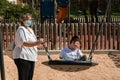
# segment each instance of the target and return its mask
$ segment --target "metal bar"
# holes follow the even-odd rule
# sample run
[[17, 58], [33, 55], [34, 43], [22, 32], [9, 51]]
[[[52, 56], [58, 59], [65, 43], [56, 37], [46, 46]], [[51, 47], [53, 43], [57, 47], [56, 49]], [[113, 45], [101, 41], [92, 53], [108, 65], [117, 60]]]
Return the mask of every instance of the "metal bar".
[[2, 33], [0, 28], [0, 68], [1, 76], [1, 80], [5, 80], [5, 76], [4, 63], [3, 55], [2, 42]]
[[94, 54], [94, 50], [95, 50], [98, 39], [102, 31], [103, 23], [105, 23], [105, 19], [108, 13], [109, 13], [110, 5], [111, 7], [110, 3], [111, 5], [111, 0], [109, 0], [105, 14], [100, 24], [100, 29], [96, 36], [96, 38], [93, 44], [93, 45], [92, 49], [88, 58], [88, 61], [92, 61], [92, 58]]

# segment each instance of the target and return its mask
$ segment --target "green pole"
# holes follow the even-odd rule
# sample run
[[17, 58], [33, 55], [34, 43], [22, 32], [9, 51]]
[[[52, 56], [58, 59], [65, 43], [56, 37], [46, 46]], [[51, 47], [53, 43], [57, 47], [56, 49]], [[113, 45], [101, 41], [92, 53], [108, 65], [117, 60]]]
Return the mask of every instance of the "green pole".
[[4, 63], [3, 55], [2, 44], [2, 33], [0, 28], [0, 68], [1, 80], [5, 80], [5, 76]]

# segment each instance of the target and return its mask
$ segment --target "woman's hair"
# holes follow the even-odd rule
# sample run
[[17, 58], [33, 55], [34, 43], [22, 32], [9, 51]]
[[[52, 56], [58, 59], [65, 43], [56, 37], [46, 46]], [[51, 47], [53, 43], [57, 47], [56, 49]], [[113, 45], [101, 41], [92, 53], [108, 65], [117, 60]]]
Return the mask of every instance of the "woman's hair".
[[21, 23], [22, 25], [23, 23], [23, 21], [27, 20], [29, 17], [30, 15], [31, 17], [33, 16], [29, 13], [23, 13], [22, 15], [21, 13], [20, 19], [19, 19]]
[[78, 36], [73, 36], [70, 42], [70, 44], [73, 42], [79, 41], [80, 43], [80, 40]]

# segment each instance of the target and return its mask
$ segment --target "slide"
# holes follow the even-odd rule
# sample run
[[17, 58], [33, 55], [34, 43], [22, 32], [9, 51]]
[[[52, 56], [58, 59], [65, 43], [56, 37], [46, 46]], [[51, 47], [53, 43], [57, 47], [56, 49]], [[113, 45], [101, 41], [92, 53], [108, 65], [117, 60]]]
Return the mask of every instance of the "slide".
[[59, 23], [63, 20], [68, 16], [68, 7], [63, 7], [59, 6], [59, 12], [57, 16], [57, 23]]

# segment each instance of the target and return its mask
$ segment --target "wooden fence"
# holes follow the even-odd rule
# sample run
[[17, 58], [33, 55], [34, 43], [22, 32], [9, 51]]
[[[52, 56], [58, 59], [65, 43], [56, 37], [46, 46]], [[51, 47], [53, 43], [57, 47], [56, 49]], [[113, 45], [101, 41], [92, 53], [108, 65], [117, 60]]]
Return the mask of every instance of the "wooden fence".
[[[96, 34], [99, 32], [100, 28], [100, 23], [68, 23], [62, 23], [58, 24], [50, 23], [46, 23], [42, 24], [38, 21], [34, 21], [33, 25], [32, 27], [37, 37], [38, 37], [42, 34], [47, 43], [48, 48], [51, 50], [60, 50], [67, 45], [68, 45], [70, 40], [72, 36], [76, 35], [80, 37], [81, 44], [80, 48], [82, 49], [80, 50], [91, 50], [92, 48], [93, 43], [96, 37]], [[103, 25], [102, 30], [97, 42], [96, 49], [97, 50], [120, 50], [120, 23], [118, 22], [114, 22], [112, 23], [104, 23], [104, 27]], [[3, 49], [7, 49], [6, 48], [14, 38], [15, 33], [17, 28], [19, 25], [19, 23], [15, 22], [12, 22], [8, 23], [0, 23], [0, 27], [2, 32], [3, 44]]]
[[[110, 21], [113, 23], [114, 22], [120, 22], [120, 17], [112, 17]], [[85, 22], [85, 18], [74, 18], [75, 22], [81, 22], [81, 23]], [[101, 22], [103, 18], [104, 17], [98, 17], [98, 22]], [[89, 16], [88, 18], [88, 22], [91, 22], [91, 18]], [[107, 22], [107, 18], [106, 17], [105, 22]]]

